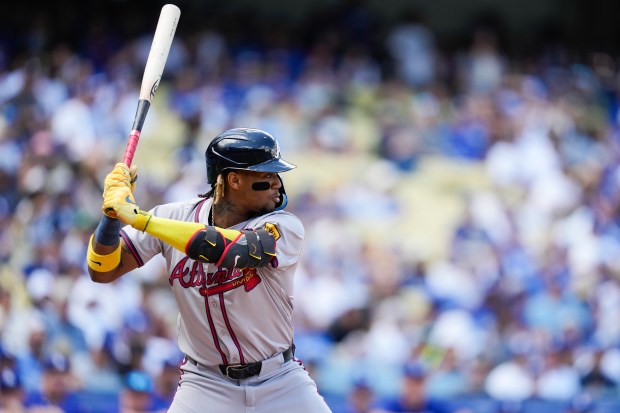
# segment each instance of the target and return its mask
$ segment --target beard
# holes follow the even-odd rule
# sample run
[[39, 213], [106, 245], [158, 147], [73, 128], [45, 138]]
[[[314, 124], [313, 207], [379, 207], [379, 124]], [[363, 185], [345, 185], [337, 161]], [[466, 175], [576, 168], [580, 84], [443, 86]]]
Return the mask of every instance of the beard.
[[248, 219], [264, 215], [272, 212], [275, 210], [275, 206], [268, 206], [266, 205], [264, 206], [259, 207], [249, 210], [247, 214], [248, 218]]

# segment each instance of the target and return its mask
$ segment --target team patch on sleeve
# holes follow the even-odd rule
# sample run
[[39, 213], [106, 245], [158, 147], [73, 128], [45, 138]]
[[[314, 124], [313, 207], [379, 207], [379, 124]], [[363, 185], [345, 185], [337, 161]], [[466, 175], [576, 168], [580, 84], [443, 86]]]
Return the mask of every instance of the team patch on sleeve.
[[274, 224], [270, 223], [266, 223], [265, 226], [265, 230], [272, 236], [273, 236], [276, 241], [280, 238], [280, 236], [279, 232]]

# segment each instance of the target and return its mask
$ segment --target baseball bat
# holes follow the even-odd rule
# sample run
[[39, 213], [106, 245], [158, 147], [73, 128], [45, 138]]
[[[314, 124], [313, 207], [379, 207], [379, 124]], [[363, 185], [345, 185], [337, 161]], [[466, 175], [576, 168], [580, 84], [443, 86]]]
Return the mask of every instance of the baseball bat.
[[[167, 4], [162, 7], [145, 67], [141, 83], [139, 99], [131, 131], [127, 143], [123, 161], [127, 166], [131, 166], [145, 120], [153, 98], [160, 82], [176, 29], [180, 15], [180, 9], [175, 5], [171, 4]], [[106, 210], [108, 216], [115, 217], [115, 212], [110, 208]]]
[[130, 167], [135, 153], [145, 119], [156, 91], [159, 85], [172, 42], [180, 15], [180, 9], [176, 6], [172, 4], [166, 4], [162, 8], [155, 32], [142, 79], [139, 98], [131, 132], [129, 136], [123, 162]]

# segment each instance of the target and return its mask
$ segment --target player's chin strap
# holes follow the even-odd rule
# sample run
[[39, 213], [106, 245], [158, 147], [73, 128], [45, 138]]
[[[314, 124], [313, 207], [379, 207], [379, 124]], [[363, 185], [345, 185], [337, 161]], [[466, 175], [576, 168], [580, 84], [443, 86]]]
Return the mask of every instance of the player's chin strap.
[[[288, 203], [288, 198], [285, 191], [283, 181], [279, 174], [277, 176], [280, 181], [281, 185], [279, 189], [280, 197], [280, 201], [275, 207], [275, 211], [283, 210]], [[271, 189], [271, 183], [267, 181], [262, 181], [260, 182], [256, 182], [252, 184], [252, 189], [255, 191], [263, 191]]]

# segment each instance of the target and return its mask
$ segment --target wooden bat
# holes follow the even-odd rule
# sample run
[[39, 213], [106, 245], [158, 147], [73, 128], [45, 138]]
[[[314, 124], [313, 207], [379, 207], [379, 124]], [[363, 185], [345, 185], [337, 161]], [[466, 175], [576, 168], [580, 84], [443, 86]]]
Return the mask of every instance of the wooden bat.
[[145, 119], [156, 91], [159, 85], [175, 32], [180, 15], [180, 9], [176, 6], [172, 4], [166, 4], [162, 8], [155, 32], [142, 79], [138, 104], [131, 131], [128, 141], [123, 162], [130, 167], [135, 153]]
[[[180, 9], [176, 6], [172, 4], [166, 4], [162, 8], [156, 28], [142, 79], [139, 98], [131, 132], [127, 143], [123, 161], [127, 166], [131, 166], [132, 161], [137, 147], [141, 132], [143, 126], [152, 100], [159, 85], [180, 16]], [[106, 214], [112, 218], [116, 217], [115, 211], [108, 207]]]

